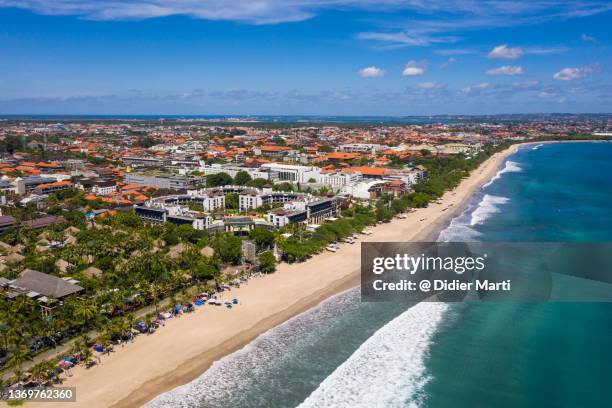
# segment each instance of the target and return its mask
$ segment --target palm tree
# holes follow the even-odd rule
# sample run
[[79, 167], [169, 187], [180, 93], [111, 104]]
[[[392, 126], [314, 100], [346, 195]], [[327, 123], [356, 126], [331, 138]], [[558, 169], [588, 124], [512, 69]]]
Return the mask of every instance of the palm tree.
[[7, 366], [12, 370], [18, 382], [22, 379], [23, 375], [22, 367], [24, 362], [31, 359], [30, 353], [26, 343], [22, 340], [12, 352], [7, 362]]
[[0, 330], [0, 335], [2, 338], [3, 345], [3, 349], [8, 351], [13, 345], [17, 344], [22, 337], [18, 326], [12, 321], [9, 325], [3, 324]]
[[132, 330], [136, 322], [136, 319], [133, 313], [131, 313], [127, 315], [125, 320], [126, 324], [126, 331], [123, 332], [127, 334], [132, 341], [133, 337]]
[[147, 329], [148, 327], [147, 335], [151, 334], [151, 327], [153, 319], [152, 318], [151, 314], [147, 314], [144, 318], [144, 324]]
[[174, 312], [176, 306], [178, 301], [175, 293], [171, 293], [173, 294], [170, 297], [170, 304], [172, 308], [173, 312]]
[[103, 348], [103, 353], [108, 354], [112, 336], [110, 330], [106, 329], [104, 333], [100, 336], [99, 337], [97, 341], [99, 345]]
[[49, 379], [49, 372], [53, 369], [55, 365], [52, 361], [42, 360], [32, 366], [29, 370], [32, 375], [33, 379], [39, 383], [43, 383]]
[[84, 347], [81, 351], [81, 355], [84, 362], [87, 365], [92, 358], [93, 356], [93, 352], [91, 348], [89, 347]]
[[89, 326], [93, 323], [95, 323], [95, 319], [98, 315], [98, 309], [95, 303], [90, 300], [85, 299], [77, 301], [75, 305], [74, 316], [75, 320], [80, 323], [78, 324]]

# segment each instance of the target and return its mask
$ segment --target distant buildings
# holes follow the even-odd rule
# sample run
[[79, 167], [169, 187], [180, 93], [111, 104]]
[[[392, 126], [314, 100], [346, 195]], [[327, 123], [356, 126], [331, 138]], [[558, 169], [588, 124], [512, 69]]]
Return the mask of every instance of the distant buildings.
[[122, 162], [133, 167], [161, 167], [165, 162], [161, 159], [153, 157], [144, 157], [126, 156], [122, 158]]
[[319, 168], [312, 166], [307, 166], [277, 163], [264, 163], [261, 167], [277, 174], [277, 180], [286, 181], [297, 183], [306, 183], [311, 179], [316, 180], [320, 173]]
[[[427, 178], [427, 170], [414, 164], [424, 157], [441, 157], [460, 154], [472, 156], [486, 145], [493, 145], [505, 140], [520, 140], [532, 135], [553, 135], [561, 137], [570, 133], [609, 135], [610, 127], [608, 117], [590, 121], [561, 120], [544, 117], [537, 121], [481, 123], [457, 119], [456, 123], [421, 123], [409, 125], [319, 126], [294, 124], [283, 126], [250, 126], [240, 121], [221, 124], [199, 119], [179, 119], [157, 123], [115, 122], [106, 123], [79, 121], [52, 124], [40, 121], [0, 121], [0, 138], [12, 138], [17, 151], [0, 155], [0, 205], [35, 205], [41, 213], [62, 203], [50, 202], [48, 195], [77, 187], [85, 192], [72, 201], [82, 205], [81, 211], [98, 215], [97, 210], [134, 207], [139, 216], [152, 222], [172, 222], [176, 224], [189, 224], [198, 229], [223, 230], [242, 233], [258, 226], [273, 228], [295, 222], [317, 222], [337, 216], [337, 201], [347, 197], [354, 200], [374, 201], [386, 194], [396, 196], [412, 192], [413, 186]], [[212, 174], [225, 173], [234, 178], [242, 172], [267, 182], [253, 184], [277, 187], [260, 189], [242, 186], [225, 186], [212, 189], [197, 190]], [[0, 231], [25, 224], [1, 217]], [[236, 208], [226, 209], [226, 198], [229, 193], [239, 196]], [[45, 160], [35, 151], [22, 149], [28, 145], [36, 150], [45, 150]], [[150, 199], [160, 194], [159, 189], [176, 193], [159, 198]], [[293, 191], [284, 192], [275, 190], [288, 190], [286, 183], [292, 184]], [[338, 196], [329, 202], [328, 194]]]
[[25, 195], [31, 193], [40, 185], [55, 183], [56, 179], [49, 177], [39, 176], [23, 177], [22, 179], [21, 177], [15, 179], [15, 192], [20, 195]]
[[176, 175], [156, 174], [128, 173], [124, 178], [124, 182], [127, 184], [135, 184], [149, 187], [157, 189], [173, 189], [175, 190], [190, 189], [196, 188], [202, 179], [195, 177], [189, 177]]
[[117, 189], [116, 182], [111, 180], [98, 180], [100, 181], [95, 181], [92, 187], [92, 192], [98, 194], [102, 195], [106, 195], [115, 192]]
[[281, 158], [286, 155], [292, 152], [291, 148], [286, 146], [268, 145], [253, 148], [254, 155], [263, 155], [276, 158]]
[[349, 144], [342, 144], [337, 147], [337, 151], [342, 152], [360, 153], [367, 154], [376, 154], [383, 151], [388, 149], [390, 146], [378, 144], [354, 143]]
[[56, 181], [51, 183], [46, 183], [37, 185], [33, 192], [39, 195], [45, 195], [54, 193], [69, 189], [74, 187], [73, 183], [69, 181]]
[[272, 172], [267, 169], [263, 168], [257, 168], [245, 167], [232, 164], [222, 164], [216, 163], [211, 165], [204, 165], [200, 166], [198, 170], [207, 175], [222, 173], [226, 173], [232, 177], [234, 177], [240, 172], [246, 172], [252, 179], [261, 178], [259, 179], [271, 180], [275, 179], [276, 175], [272, 174]]

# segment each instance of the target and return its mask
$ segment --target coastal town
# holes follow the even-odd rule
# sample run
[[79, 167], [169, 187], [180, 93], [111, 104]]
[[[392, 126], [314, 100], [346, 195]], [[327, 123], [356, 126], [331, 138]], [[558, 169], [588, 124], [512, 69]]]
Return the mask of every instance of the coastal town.
[[118, 347], [137, 342], [136, 336], [147, 336], [164, 327], [169, 319], [211, 308], [237, 311], [245, 301], [239, 291], [262, 276], [273, 274], [281, 264], [297, 264], [322, 253], [337, 256], [385, 225], [413, 217], [415, 224], [433, 218], [425, 209], [442, 213], [460, 204], [458, 195], [449, 199], [447, 193], [469, 177], [472, 171], [516, 142], [611, 138], [612, 120], [606, 115], [566, 120], [450, 120], [418, 124], [284, 123], [259, 122], [251, 118], [217, 120], [157, 119], [72, 120], [7, 118], [0, 121], [0, 363], [3, 385], [23, 387], [54, 386], [72, 378], [75, 365], [91, 371]]

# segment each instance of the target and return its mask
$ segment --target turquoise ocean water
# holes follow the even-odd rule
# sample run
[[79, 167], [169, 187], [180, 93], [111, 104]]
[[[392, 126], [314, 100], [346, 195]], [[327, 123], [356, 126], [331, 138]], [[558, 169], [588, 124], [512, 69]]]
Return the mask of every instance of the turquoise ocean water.
[[[267, 332], [243, 349], [219, 361], [193, 382], [160, 396], [148, 405], [158, 407], [381, 407], [601, 407], [611, 406], [612, 362], [612, 303], [509, 303], [461, 304], [422, 303], [415, 306], [387, 303], [360, 303], [359, 291], [351, 290], [327, 300], [317, 307]], [[441, 233], [440, 239], [453, 241], [558, 242], [612, 242], [612, 143], [570, 143], [523, 147], [505, 163], [496, 176], [474, 197], [466, 210]]]

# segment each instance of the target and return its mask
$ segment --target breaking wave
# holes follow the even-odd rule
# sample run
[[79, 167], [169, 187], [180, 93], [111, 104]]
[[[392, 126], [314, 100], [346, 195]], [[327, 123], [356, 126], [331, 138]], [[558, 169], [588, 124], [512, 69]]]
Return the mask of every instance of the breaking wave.
[[452, 219], [449, 225], [441, 231], [438, 237], [438, 241], [447, 242], [475, 241], [481, 234], [470, 226], [471, 212], [467, 210], [459, 216]]
[[505, 197], [484, 194], [476, 205], [476, 201], [458, 216], [452, 219], [447, 227], [442, 230], [439, 235], [437, 240], [444, 242], [454, 242], [477, 241], [482, 234], [473, 227], [481, 224], [492, 215], [500, 211], [500, 206], [510, 201]]
[[[315, 307], [265, 332], [243, 348], [213, 363], [210, 368], [195, 380], [158, 396], [147, 404], [147, 408], [165, 408], [170, 407], [195, 408], [228, 406], [228, 401], [232, 401], [230, 406], [266, 406], [265, 401], [243, 401], [240, 395], [246, 390], [257, 386], [254, 382], [260, 376], [265, 375], [270, 366], [283, 359], [300, 358], [299, 349], [294, 348], [296, 343], [308, 341], [309, 337], [318, 335], [316, 328], [334, 320], [339, 314], [359, 308], [360, 292], [358, 287], [331, 297]], [[260, 395], [264, 399], [265, 390], [261, 390]]]
[[481, 188], [485, 188], [489, 186], [502, 177], [503, 174], [510, 172], [521, 172], [522, 170], [518, 163], [513, 161], [507, 160], [505, 163], [505, 167], [497, 172], [495, 176], [485, 184]]
[[510, 200], [505, 197], [496, 196], [485, 194], [483, 198], [476, 209], [472, 212], [471, 216], [470, 225], [473, 226], [481, 224], [492, 215], [499, 212], [500, 210], [499, 206], [506, 203]]
[[299, 407], [310, 408], [396, 407], [419, 406], [419, 392], [429, 379], [426, 372], [425, 361], [434, 335], [448, 306], [442, 303], [422, 302], [400, 315], [380, 329], [359, 347], [351, 357], [342, 364], [329, 376], [318, 387]]

